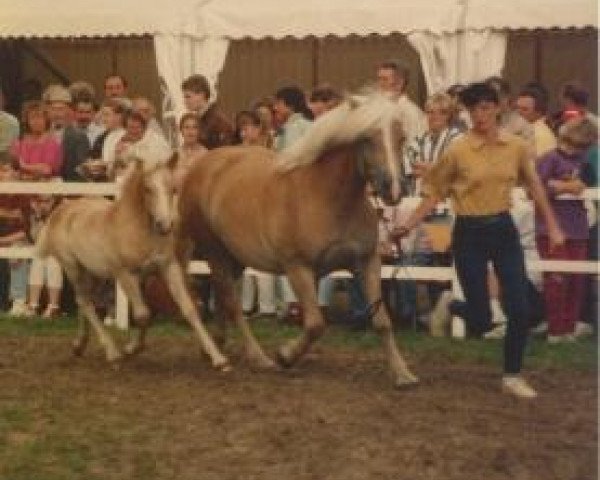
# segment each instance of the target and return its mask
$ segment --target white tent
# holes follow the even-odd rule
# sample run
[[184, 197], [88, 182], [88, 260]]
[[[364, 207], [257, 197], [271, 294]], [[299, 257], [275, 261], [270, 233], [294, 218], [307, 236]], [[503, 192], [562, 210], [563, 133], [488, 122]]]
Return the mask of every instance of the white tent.
[[172, 114], [178, 116], [184, 110], [180, 89], [181, 80], [193, 73], [203, 73], [214, 86], [225, 61], [230, 41], [243, 38], [253, 39], [334, 35], [338, 36], [400, 33], [405, 34], [419, 54], [429, 92], [435, 91], [458, 81], [468, 81], [499, 73], [503, 67], [507, 39], [506, 30], [515, 29], [597, 27], [597, 0], [429, 0], [309, 0], [282, 2], [278, 0], [178, 0], [174, 2], [163, 0], [62, 0], [50, 3], [45, 0], [0, 0], [0, 38], [25, 37], [75, 37], [134, 35], [151, 34], [154, 38], [158, 69]]

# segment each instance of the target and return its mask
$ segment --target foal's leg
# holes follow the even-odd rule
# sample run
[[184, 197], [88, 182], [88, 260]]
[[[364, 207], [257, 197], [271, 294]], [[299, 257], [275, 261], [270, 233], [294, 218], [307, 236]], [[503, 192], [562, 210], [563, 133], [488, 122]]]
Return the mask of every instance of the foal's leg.
[[366, 298], [370, 308], [374, 310], [372, 321], [375, 329], [380, 335], [387, 353], [391, 370], [394, 377], [395, 385], [399, 387], [417, 383], [418, 379], [410, 371], [405, 361], [399, 351], [396, 344], [389, 316], [382, 301], [381, 292], [381, 280], [380, 276], [381, 268], [381, 263], [380, 259], [377, 255], [373, 255], [366, 262], [363, 270], [364, 274], [363, 284], [365, 289]]
[[[73, 343], [72, 347], [74, 355], [81, 356], [88, 345], [89, 339], [89, 324], [82, 311], [78, 311], [77, 313], [78, 329], [77, 335]], [[65, 273], [71, 284], [73, 285], [77, 303], [81, 303], [77, 299], [82, 293], [77, 290], [86, 288], [80, 274], [79, 267], [75, 264], [64, 262], [62, 262], [62, 266]], [[90, 292], [92, 287], [91, 285], [90, 285]]]
[[162, 274], [165, 281], [174, 300], [179, 307], [182, 314], [195, 331], [205, 352], [208, 354], [214, 367], [223, 371], [230, 371], [230, 366], [227, 358], [221, 353], [203, 324], [188, 290], [186, 285], [182, 267], [177, 261], [172, 261], [162, 270]]
[[[78, 307], [80, 316], [83, 315], [88, 320], [98, 336], [100, 342], [103, 346], [106, 354], [107, 360], [113, 364], [121, 359], [121, 355], [113, 339], [105, 329], [96, 312], [92, 297], [94, 279], [89, 273], [80, 271], [72, 277], [76, 300]], [[80, 335], [74, 345], [74, 354], [81, 354], [87, 343], [88, 337], [87, 328], [80, 329]]]
[[253, 334], [243, 312], [236, 283], [241, 281], [242, 269], [220, 262], [218, 263], [211, 263], [211, 273], [215, 290], [216, 300], [219, 313], [222, 317], [220, 320], [223, 324], [231, 319], [235, 321], [243, 336], [246, 357], [253, 367], [264, 370], [275, 369], [277, 366], [275, 362], [267, 356]]
[[136, 329], [130, 329], [130, 341], [125, 347], [125, 353], [128, 355], [133, 355], [142, 351], [145, 346], [145, 338], [150, 316], [150, 311], [145, 302], [142, 293], [140, 285], [139, 277], [127, 271], [123, 270], [116, 275], [116, 279], [128, 298], [132, 305], [133, 315], [136, 322]]
[[310, 268], [298, 266], [290, 269], [286, 272], [293, 289], [302, 305], [304, 314], [304, 331], [299, 337], [288, 342], [279, 349], [279, 359], [283, 365], [289, 366], [296, 362], [309, 348], [312, 343], [321, 336], [324, 328], [324, 322], [322, 314], [318, 304], [315, 276], [314, 272]]

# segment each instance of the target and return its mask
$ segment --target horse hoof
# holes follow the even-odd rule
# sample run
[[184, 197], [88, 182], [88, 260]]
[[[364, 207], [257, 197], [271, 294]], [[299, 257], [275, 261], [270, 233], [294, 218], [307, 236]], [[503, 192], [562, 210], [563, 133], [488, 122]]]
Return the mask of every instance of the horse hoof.
[[397, 379], [395, 383], [395, 388], [400, 389], [407, 389], [415, 386], [419, 384], [419, 379], [412, 375], [408, 375], [410, 376], [404, 376]]
[[277, 359], [279, 366], [280, 366], [287, 369], [288, 368], [292, 367], [293, 363], [289, 355], [285, 352], [283, 348], [277, 352]]
[[229, 362], [225, 360], [225, 362], [217, 364], [214, 365], [214, 368], [218, 370], [218, 371], [222, 373], [226, 373], [230, 372], [234, 369], [233, 368]]
[[142, 345], [138, 344], [127, 344], [124, 348], [124, 354], [127, 356], [133, 356], [139, 354], [143, 349]]
[[84, 350], [84, 346], [80, 344], [76, 343], [75, 342], [72, 346], [72, 353], [74, 356], [81, 357], [83, 354]]

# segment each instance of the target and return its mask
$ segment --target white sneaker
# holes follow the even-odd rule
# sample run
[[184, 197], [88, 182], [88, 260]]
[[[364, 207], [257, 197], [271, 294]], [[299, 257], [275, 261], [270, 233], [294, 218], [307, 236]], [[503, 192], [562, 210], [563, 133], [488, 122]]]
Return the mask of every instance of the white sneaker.
[[578, 321], [575, 326], [574, 335], [575, 338], [579, 338], [591, 336], [595, 333], [593, 328], [589, 323], [585, 322]]
[[453, 299], [452, 291], [448, 290], [444, 290], [440, 296], [435, 306], [431, 312], [429, 322], [429, 327], [430, 335], [434, 337], [441, 337], [445, 336], [447, 326], [448, 326], [451, 320], [451, 314], [449, 308], [449, 306]]
[[527, 399], [532, 399], [537, 397], [537, 392], [529, 385], [525, 379], [520, 376], [516, 375], [505, 375], [502, 379], [502, 390], [506, 393], [513, 395], [520, 398]]
[[15, 299], [9, 312], [9, 315], [19, 317], [32, 315], [32, 311], [24, 299]]
[[547, 338], [547, 342], [550, 344], [554, 344], [552, 345], [563, 343], [572, 343], [576, 340], [574, 334], [563, 334], [561, 335], [548, 335]]
[[548, 323], [546, 322], [542, 322], [535, 327], [531, 329], [531, 333], [534, 335], [544, 335], [547, 333], [548, 329]]
[[483, 336], [484, 339], [502, 339], [505, 337], [506, 333], [506, 324], [498, 324], [491, 330], [485, 333]]

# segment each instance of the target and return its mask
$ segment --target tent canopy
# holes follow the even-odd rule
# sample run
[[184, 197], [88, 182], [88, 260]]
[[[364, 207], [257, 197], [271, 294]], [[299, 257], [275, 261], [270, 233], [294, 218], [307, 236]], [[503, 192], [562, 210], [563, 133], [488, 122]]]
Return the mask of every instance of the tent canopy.
[[124, 35], [153, 35], [158, 69], [165, 95], [163, 112], [178, 119], [185, 109], [180, 89], [182, 80], [193, 73], [203, 73], [214, 88], [225, 61], [230, 41], [243, 38], [253, 39], [334, 35], [338, 36], [400, 33], [405, 35], [419, 54], [429, 92], [435, 92], [457, 82], [471, 81], [500, 73], [503, 67], [507, 41], [506, 30], [517, 29], [598, 27], [597, 0], [441, 0], [303, 0], [299, 1], [255, 0], [244, 2], [237, 0], [142, 0], [61, 0], [50, 3], [46, 0], [0, 0], [0, 38], [123, 36]]
[[242, 5], [238, 0], [179, 0], [175, 3], [168, 0], [104, 0], [100, 2], [73, 0], [62, 0], [50, 3], [45, 0], [0, 0], [0, 38], [23, 37], [71, 37], [170, 34], [183, 34], [198, 38], [217, 37], [232, 39], [294, 36], [300, 38], [312, 35], [319, 37], [330, 35], [336, 36], [401, 33], [424, 31], [436, 34], [451, 33], [464, 29], [480, 30], [490, 28], [495, 29], [597, 27], [597, 2], [592, 0], [459, 0], [304, 0], [297, 2], [282, 2], [278, 0], [253, 0]]

